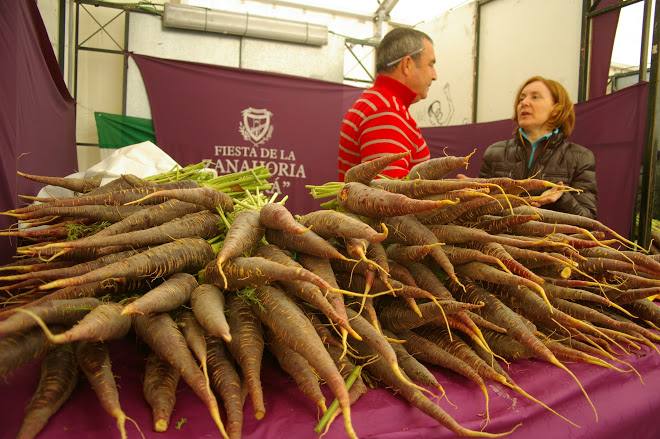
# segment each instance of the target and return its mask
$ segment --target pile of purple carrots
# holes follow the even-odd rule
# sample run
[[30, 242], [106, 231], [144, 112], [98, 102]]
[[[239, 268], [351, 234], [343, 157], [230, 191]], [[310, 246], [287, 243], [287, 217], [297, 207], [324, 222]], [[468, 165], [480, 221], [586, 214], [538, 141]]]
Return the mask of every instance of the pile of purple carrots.
[[[268, 350], [323, 415], [314, 430], [321, 435], [340, 414], [348, 437], [358, 437], [351, 423], [351, 407], [368, 389], [366, 382], [382, 384], [459, 436], [498, 437], [511, 433], [470, 430], [460, 425], [433, 400], [445, 392], [427, 365], [448, 369], [468, 379], [483, 392], [486, 425], [489, 420], [487, 381], [495, 381], [522, 395], [575, 426], [573, 422], [518, 386], [498, 362], [526, 358], [549, 362], [571, 376], [598, 418], [596, 408], [565, 362], [584, 362], [618, 371], [637, 371], [619, 356], [646, 346], [658, 352], [660, 310], [650, 299], [660, 293], [660, 257], [648, 253], [598, 221], [534, 207], [537, 193], [550, 187], [571, 188], [536, 179], [454, 179], [444, 178], [467, 164], [469, 157], [438, 157], [414, 168], [406, 180], [377, 179], [379, 172], [402, 155], [389, 155], [351, 169], [344, 181], [311, 188], [315, 198], [334, 197], [323, 209], [297, 217], [262, 191], [269, 187], [265, 168], [214, 178], [194, 170], [173, 172], [145, 179], [127, 175], [101, 187], [99, 181], [21, 175], [80, 193], [67, 199], [38, 199], [39, 203], [3, 213], [21, 220], [21, 229], [1, 233], [21, 240], [15, 261], [0, 268], [0, 378], [5, 379], [15, 370], [36, 359], [43, 361], [39, 385], [28, 407], [18, 438], [34, 438], [71, 394], [82, 371], [105, 409], [116, 420], [121, 438], [126, 437], [126, 423], [105, 342], [126, 337], [132, 330], [150, 350], [144, 365], [144, 398], [153, 407], [153, 431], [167, 431], [180, 377], [204, 403], [223, 438], [241, 437], [244, 400], [241, 389], [246, 388], [257, 420], [267, 415], [260, 378], [264, 350]], [[320, 388], [326, 384], [336, 399], [329, 406]]]

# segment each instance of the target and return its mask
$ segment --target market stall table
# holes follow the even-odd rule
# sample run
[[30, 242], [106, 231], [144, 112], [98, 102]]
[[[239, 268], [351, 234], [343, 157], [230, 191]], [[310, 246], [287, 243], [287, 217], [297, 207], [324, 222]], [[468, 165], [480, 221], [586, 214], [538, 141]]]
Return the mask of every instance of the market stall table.
[[[576, 428], [519, 395], [495, 383], [487, 383], [491, 399], [490, 409], [491, 421], [484, 431], [503, 433], [522, 421], [522, 426], [508, 437], [515, 439], [528, 438], [540, 439], [547, 438], [650, 439], [660, 437], [660, 424], [657, 420], [660, 407], [660, 354], [644, 348], [636, 354], [625, 358], [642, 374], [644, 385], [634, 373], [621, 373], [586, 364], [568, 364], [584, 385], [598, 410], [599, 422], [595, 421], [593, 412], [573, 381], [563, 372], [547, 364], [535, 361], [519, 361], [511, 364], [509, 373], [520, 386], [581, 426]], [[118, 382], [121, 402], [124, 411], [137, 422], [147, 438], [207, 438], [220, 437], [206, 409], [182, 380], [179, 385], [177, 401], [168, 432], [153, 433], [150, 410], [141, 394], [141, 375], [143, 371], [143, 357], [135, 343], [121, 341], [110, 344], [114, 372]], [[251, 403], [246, 401], [243, 434], [244, 439], [315, 438], [313, 429], [317, 418], [316, 407], [303, 396], [291, 379], [284, 375], [271, 356], [267, 354], [262, 375], [267, 413], [262, 421], [254, 420]], [[352, 414], [355, 429], [360, 438], [400, 439], [456, 437], [449, 430], [385, 389], [369, 390], [353, 407]], [[113, 419], [103, 411], [83, 375], [69, 400], [51, 420], [42, 433], [40, 438], [119, 438], [119, 433]], [[24, 409], [38, 381], [38, 364], [29, 364], [0, 385], [0, 439], [15, 437]], [[452, 373], [435, 371], [454, 407], [444, 398], [438, 403], [465, 427], [480, 430], [485, 400], [475, 385]], [[324, 438], [332, 439], [346, 437], [339, 418]], [[128, 438], [140, 437], [134, 426], [127, 423]], [[326, 391], [329, 405], [332, 396]]]

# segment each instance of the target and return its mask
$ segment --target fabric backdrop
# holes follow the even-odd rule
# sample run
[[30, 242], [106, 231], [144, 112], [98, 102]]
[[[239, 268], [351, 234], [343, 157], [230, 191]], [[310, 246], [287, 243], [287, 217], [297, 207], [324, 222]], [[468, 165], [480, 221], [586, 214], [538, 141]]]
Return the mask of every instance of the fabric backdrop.
[[[76, 172], [75, 125], [75, 105], [66, 88], [37, 6], [33, 0], [2, 0], [0, 4], [0, 149], [3, 163], [0, 167], [0, 210], [12, 209], [18, 205], [17, 194], [36, 195], [41, 185], [16, 176], [17, 169], [28, 173], [61, 176]], [[15, 252], [16, 240], [1, 237], [0, 242], [0, 263], [6, 262]], [[0, 228], [5, 229], [12, 223], [5, 217], [0, 217]]]
[[[642, 154], [645, 140], [648, 83], [642, 83], [609, 95], [598, 98], [576, 105], [576, 128], [569, 139], [592, 150], [596, 158], [596, 174], [599, 193], [598, 200], [598, 219], [625, 236], [630, 236], [635, 195], [638, 187]], [[444, 154], [461, 156], [469, 154], [476, 148], [477, 152], [471, 159], [466, 175], [474, 177], [478, 175], [485, 149], [495, 141], [512, 137], [514, 124], [511, 120], [457, 126], [427, 128], [421, 129], [434, 158]]]
[[113, 149], [148, 141], [156, 143], [152, 120], [150, 119], [100, 112], [94, 112], [99, 142], [99, 147]]
[[338, 128], [342, 115], [362, 91], [362, 89], [312, 79], [163, 59], [133, 54], [142, 75], [148, 95], [158, 145], [181, 165], [199, 162], [203, 159], [211, 159], [219, 174], [248, 169], [258, 165], [266, 165], [271, 172], [276, 190], [290, 196], [286, 206], [294, 212], [301, 213], [314, 209], [319, 205], [310, 196], [304, 185], [337, 180], [337, 158]]

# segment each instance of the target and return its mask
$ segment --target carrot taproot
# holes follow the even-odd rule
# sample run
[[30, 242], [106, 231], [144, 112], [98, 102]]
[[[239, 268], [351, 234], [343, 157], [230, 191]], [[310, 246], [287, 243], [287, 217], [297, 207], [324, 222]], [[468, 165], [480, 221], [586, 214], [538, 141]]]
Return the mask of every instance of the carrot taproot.
[[[128, 280], [124, 278], [112, 278], [59, 289], [31, 302], [25, 306], [29, 308], [42, 305], [51, 301], [60, 300], [67, 300], [90, 297], [100, 297], [106, 295], [120, 294], [125, 292], [140, 293], [144, 290], [148, 283], [143, 279]], [[0, 312], [0, 318], [7, 314], [14, 314], [15, 308]]]
[[[301, 267], [300, 268], [290, 267], [269, 260], [262, 257], [236, 257], [226, 262], [224, 266], [224, 271], [228, 284], [228, 289], [240, 289], [246, 287], [257, 286], [284, 280], [296, 280], [309, 282], [324, 290], [333, 288], [319, 277]], [[218, 286], [222, 286], [224, 282], [218, 271], [216, 261], [211, 261], [205, 268], [205, 280]]]
[[45, 290], [75, 285], [117, 277], [132, 279], [147, 276], [165, 276], [177, 272], [195, 271], [200, 269], [215, 256], [211, 247], [205, 240], [198, 238], [183, 238], [178, 240], [153, 247], [143, 252], [106, 266], [78, 276], [53, 281], [41, 286], [39, 290]]
[[193, 188], [167, 189], [157, 190], [138, 199], [125, 203], [128, 205], [143, 203], [156, 197], [158, 198], [173, 199], [193, 204], [202, 206], [209, 210], [214, 210], [218, 208], [225, 212], [232, 212], [234, 208], [234, 204], [232, 198], [223, 192], [214, 189], [210, 187], [195, 187]]
[[85, 194], [89, 196], [102, 194], [126, 189], [150, 186], [154, 184], [132, 174], [121, 174], [119, 177], [112, 180], [105, 184], [91, 190]]
[[396, 243], [387, 246], [387, 256], [394, 261], [415, 262], [422, 260], [430, 253], [435, 245], [440, 245], [440, 244], [414, 245], [407, 245]]
[[76, 345], [75, 354], [78, 365], [87, 378], [88, 381], [96, 394], [103, 409], [115, 419], [122, 439], [126, 439], [127, 437], [125, 426], [126, 419], [131, 419], [125, 414], [120, 405], [118, 391], [114, 376], [112, 371], [110, 358], [107, 346], [103, 343], [99, 343], [81, 342]]
[[494, 353], [499, 356], [511, 361], [516, 361], [516, 360], [533, 358], [533, 355], [526, 347], [511, 336], [484, 329], [483, 334]]
[[71, 190], [71, 191], [83, 193], [88, 192], [100, 186], [102, 180], [101, 176], [93, 176], [85, 178], [61, 177], [36, 175], [17, 171], [17, 175], [42, 184], [60, 187]]
[[656, 286], [654, 287], [638, 288], [619, 291], [613, 289], [607, 290], [604, 292], [608, 299], [618, 304], [626, 304], [631, 303], [637, 300], [648, 298], [658, 295], [660, 295], [660, 286]]
[[348, 259], [343, 255], [327, 241], [312, 231], [311, 230], [302, 234], [293, 234], [277, 230], [267, 229], [265, 235], [266, 239], [270, 244], [274, 244], [281, 248], [290, 250], [328, 259]]
[[532, 281], [540, 285], [544, 284], [544, 280], [512, 257], [501, 244], [493, 242], [486, 243], [480, 243], [475, 246], [485, 254], [493, 257], [499, 260], [511, 273]]
[[615, 270], [608, 270], [608, 277], [611, 277], [620, 283], [620, 287], [626, 289], [630, 289], [652, 287], [660, 286], [660, 279], [654, 278], [645, 277], [640, 275], [635, 275], [627, 272], [623, 272]]
[[[340, 346], [334, 344], [330, 344], [326, 346], [328, 352], [332, 358], [342, 376], [347, 380], [355, 373], [356, 366], [348, 358], [344, 353]], [[348, 390], [350, 403], [352, 405], [362, 396], [368, 392], [368, 388], [362, 379], [362, 375], [358, 373], [352, 385]]]
[[613, 369], [622, 372], [624, 371], [597, 357], [565, 345], [557, 341], [549, 339], [542, 339], [543, 343], [560, 359], [566, 361], [580, 361], [609, 369]]
[[344, 174], [344, 183], [357, 182], [367, 185], [392, 163], [396, 161], [410, 156], [410, 152], [402, 152], [404, 153], [390, 154], [383, 154], [379, 157], [359, 164], [352, 167]]
[[211, 374], [211, 384], [216, 393], [219, 394], [223, 401], [227, 420], [227, 433], [230, 439], [240, 439], [242, 431], [243, 421], [243, 409], [244, 399], [242, 393], [240, 378], [234, 363], [231, 359], [225, 348], [224, 342], [220, 339], [213, 337], [209, 337], [208, 344], [208, 357], [209, 367]]
[[[419, 305], [422, 316], [420, 316], [408, 309], [395, 302], [382, 306], [379, 313], [379, 319], [385, 327], [394, 332], [399, 332], [406, 329], [412, 329], [422, 326], [442, 317], [437, 305], [433, 302], [429, 302]], [[440, 300], [438, 302], [445, 314], [454, 314], [463, 310], [476, 309], [483, 305], [458, 302], [451, 300]]]
[[142, 387], [144, 398], [151, 408], [152, 414], [153, 430], [156, 432], [164, 432], [168, 429], [170, 420], [176, 401], [176, 391], [180, 377], [180, 373], [175, 368], [152, 352], [150, 352], [146, 359], [143, 383]]
[[298, 217], [299, 222], [325, 239], [334, 238], [353, 238], [364, 239], [370, 242], [380, 242], [387, 237], [387, 231], [386, 227], [381, 233], [377, 232], [367, 224], [346, 214], [340, 212], [329, 210], [317, 210]]
[[32, 211], [25, 213], [0, 213], [14, 217], [20, 220], [27, 220], [36, 219], [53, 216], [62, 217], [72, 217], [85, 218], [96, 221], [118, 222], [144, 208], [140, 206], [116, 206], [94, 205], [84, 205], [82, 206], [54, 207], [42, 207], [41, 209]]
[[556, 298], [551, 301], [556, 308], [572, 316], [581, 320], [585, 320], [606, 328], [620, 330], [629, 334], [635, 332], [640, 334], [648, 339], [656, 342], [660, 341], [660, 336], [634, 323], [616, 320], [611, 318], [606, 315], [584, 305], [558, 298]]
[[[419, 409], [432, 418], [453, 432], [460, 436], [475, 437], [500, 437], [511, 433], [518, 425], [512, 430], [504, 433], [496, 434], [479, 431], [470, 430], [462, 426], [441, 408], [430, 401], [420, 390], [400, 379], [391, 369], [387, 363], [382, 357], [364, 366], [371, 374], [388, 387], [395, 390], [397, 394], [407, 400], [410, 404]], [[357, 343], [360, 355], [367, 356], [373, 356], [377, 353], [364, 343]]]
[[196, 204], [187, 203], [177, 200], [169, 200], [159, 204], [145, 207], [120, 221], [114, 223], [95, 234], [96, 237], [119, 234], [132, 231], [148, 229], [168, 222], [177, 218], [203, 210], [203, 207]]
[[62, 344], [77, 341], [84, 341], [99, 342], [110, 340], [123, 338], [128, 332], [131, 326], [131, 320], [129, 316], [125, 316], [121, 314], [123, 306], [117, 303], [104, 303], [93, 308], [74, 326], [70, 329], [66, 331], [56, 335], [52, 333], [42, 319], [34, 312], [26, 308], [20, 308], [16, 310], [19, 313], [24, 313], [34, 319], [44, 332], [51, 343], [58, 344]]
[[261, 380], [261, 371], [264, 346], [264, 339], [262, 326], [253, 309], [243, 298], [235, 295], [228, 296], [229, 328], [233, 336], [227, 346], [241, 368], [254, 411], [254, 415], [257, 420], [263, 419], [266, 413]]
[[[480, 328], [485, 328], [498, 333], [507, 333], [507, 329], [494, 323], [478, 314], [474, 312], [470, 311], [465, 311], [466, 315]], [[484, 308], [481, 308], [477, 311], [480, 311]]]
[[492, 200], [490, 198], [481, 197], [449, 206], [446, 206], [425, 212], [415, 214], [422, 224], [447, 224], [455, 222], [459, 218], [463, 216], [468, 212], [486, 205], [490, 204]]
[[539, 215], [508, 215], [500, 217], [499, 216], [484, 215], [480, 219], [474, 226], [491, 234], [495, 234], [506, 231], [510, 231], [515, 227], [519, 225], [528, 223], [539, 219]]
[[451, 354], [447, 351], [431, 341], [420, 335], [410, 330], [403, 330], [397, 334], [406, 341], [405, 345], [408, 351], [415, 358], [430, 364], [440, 366], [453, 371], [463, 376], [477, 385], [483, 393], [485, 402], [485, 410], [486, 422], [490, 420], [489, 409], [489, 395], [484, 382], [480, 375], [469, 365], [459, 358]]
[[484, 253], [476, 248], [468, 248], [450, 245], [444, 245], [443, 250], [453, 266], [464, 264], [473, 261], [481, 262], [487, 264], [496, 265], [508, 273], [510, 273], [509, 269], [501, 260], [494, 256]]
[[[411, 355], [407, 349], [411, 347], [406, 342], [406, 345], [397, 343], [390, 342], [391, 347], [396, 353], [398, 362], [403, 372], [414, 382], [418, 384], [434, 388], [445, 394], [445, 390], [430, 371], [412, 355]], [[395, 339], [402, 339], [403, 337], [386, 330], [382, 331], [388, 338]]]
[[47, 354], [42, 363], [39, 382], [36, 390], [25, 410], [25, 414], [19, 431], [16, 436], [17, 439], [31, 439], [38, 435], [48, 422], [51, 417], [57, 412], [70, 396], [77, 383], [78, 375], [78, 369], [74, 353], [73, 345], [62, 345], [53, 349]]
[[[383, 222], [389, 227], [392, 241], [410, 245], [429, 245], [438, 244], [438, 240], [433, 232], [428, 228], [422, 224], [412, 215], [407, 215], [388, 218]], [[433, 245], [430, 255], [452, 280], [460, 282], [456, 276], [453, 266], [439, 245]]]
[[[557, 412], [546, 404], [528, 393], [514, 382], [508, 379], [506, 375], [500, 374], [491, 366], [471, 349], [465, 342], [458, 338], [449, 339], [448, 334], [443, 331], [438, 331], [437, 328], [428, 327], [424, 327], [413, 331], [432, 341], [451, 354], [468, 364], [478, 374], [484, 379], [489, 379], [506, 386], [539, 405], [573, 426], [580, 427], [574, 422]], [[596, 410], [592, 403], [592, 409]]]
[[217, 401], [211, 392], [205, 377], [196, 364], [183, 336], [172, 319], [168, 314], [163, 313], [149, 316], [133, 316], [133, 327], [138, 335], [158, 356], [172, 365], [200, 399], [204, 402], [210, 413], [212, 418], [223, 438], [228, 439], [224, 426], [220, 417]]
[[291, 213], [284, 205], [277, 203], [268, 203], [260, 209], [259, 216], [260, 223], [265, 227], [270, 229], [279, 230], [293, 234], [301, 234], [307, 232], [309, 229], [298, 222]]
[[250, 250], [261, 240], [264, 235], [264, 230], [260, 223], [260, 215], [258, 211], [254, 210], [243, 210], [236, 215], [227, 232], [222, 248], [218, 254], [217, 259], [218, 268], [227, 260], [242, 255]]
[[[23, 208], [15, 209], [6, 212], [18, 214], [37, 211], [47, 208], [64, 207], [80, 207], [88, 205], [111, 205], [121, 207], [121, 205], [139, 198], [147, 194], [164, 189], [185, 188], [198, 187], [197, 183], [191, 180], [181, 180], [183, 181], [153, 185], [150, 184], [146, 186], [135, 187], [97, 194], [88, 194], [81, 196], [57, 199], [49, 199], [47, 203], [27, 206]], [[137, 206], [124, 206], [134, 208]], [[166, 200], [160, 200], [161, 202]]]
[[412, 167], [408, 176], [409, 179], [419, 179], [438, 180], [443, 178], [452, 172], [464, 166], [467, 169], [471, 157], [478, 151], [475, 148], [471, 153], [466, 156], [452, 156], [436, 157], [420, 163]]
[[136, 248], [161, 244], [183, 238], [194, 237], [209, 239], [219, 233], [219, 216], [208, 211], [202, 211], [189, 214], [152, 228], [130, 232], [99, 237], [93, 235], [79, 240], [48, 244], [36, 249], [58, 248], [100, 247], [130, 245]]
[[231, 341], [231, 336], [228, 323], [225, 317], [225, 300], [223, 292], [219, 288], [214, 285], [208, 284], [201, 284], [192, 291], [190, 301], [192, 310], [197, 320], [207, 333], [216, 337], [220, 337], [227, 342]]
[[470, 262], [456, 267], [456, 269], [459, 273], [472, 279], [495, 283], [504, 285], [513, 286], [523, 285], [535, 292], [545, 301], [551, 313], [553, 308], [550, 304], [545, 291], [542, 286], [532, 280], [515, 275], [503, 272], [480, 262]]
[[[303, 281], [294, 281], [281, 280], [280, 282], [286, 292], [295, 296], [309, 303], [324, 314], [333, 322], [350, 332], [351, 330], [346, 317], [341, 315], [316, 285]], [[258, 249], [255, 255], [263, 257], [271, 261], [276, 262], [288, 267], [297, 269], [303, 267], [287, 255], [278, 247], [269, 244]]]
[[364, 185], [360, 183], [346, 183], [337, 197], [341, 206], [354, 213], [365, 216], [375, 218], [387, 217], [405, 215], [435, 209], [439, 207], [455, 204], [456, 202], [452, 200], [421, 200], [408, 197], [404, 195], [393, 193], [377, 188]]
[[580, 267], [584, 272], [599, 274], [609, 271], [628, 272], [626, 273], [634, 272], [638, 275], [643, 275], [641, 276], [649, 275], [654, 276], [654, 272], [648, 269], [644, 266], [636, 266], [627, 261], [618, 260], [614, 259], [597, 257], [588, 257], [587, 260], [580, 263]]
[[[58, 324], [66, 326], [72, 325], [78, 321], [93, 308], [99, 305], [100, 301], [95, 298], [81, 298], [79, 299], [51, 301], [43, 305], [35, 306], [29, 308], [46, 323]], [[0, 321], [0, 336], [5, 336], [9, 334], [27, 330], [36, 326], [36, 322], [25, 314], [15, 313], [4, 320]]]
[[594, 247], [596, 248], [583, 249], [579, 252], [586, 257], [597, 257], [614, 259], [622, 261], [627, 261], [639, 266], [645, 267], [653, 273], [660, 274], [660, 262], [656, 261], [652, 258], [640, 252], [616, 250], [608, 247]]
[[300, 391], [318, 407], [323, 413], [327, 410], [325, 398], [320, 388], [318, 378], [307, 360], [285, 344], [275, 335], [270, 330], [266, 332], [266, 338], [268, 342], [268, 349], [275, 357], [283, 370], [294, 380]]
[[447, 193], [451, 191], [469, 189], [482, 189], [490, 187], [488, 183], [470, 182], [468, 181], [456, 180], [391, 180], [381, 179], [383, 180], [375, 180], [371, 182], [371, 186], [385, 190], [389, 192], [401, 194], [413, 198], [420, 198], [432, 195]]
[[538, 208], [534, 208], [527, 206], [520, 206], [514, 209], [514, 212], [518, 214], [539, 214], [543, 222], [574, 225], [584, 229], [601, 231], [609, 234], [632, 248], [643, 250], [636, 244], [630, 241], [602, 223], [596, 220], [578, 215]]
[[344, 381], [336, 366], [327, 352], [312, 325], [302, 312], [286, 294], [279, 289], [267, 286], [256, 287], [255, 295], [261, 305], [252, 307], [261, 320], [289, 347], [303, 356], [326, 382], [338, 401], [343, 414], [346, 433], [352, 439], [357, 437], [352, 426], [349, 396], [344, 385]]
[[178, 314], [176, 322], [189, 348], [193, 355], [200, 363], [206, 382], [210, 385], [208, 370], [208, 350], [206, 332], [198, 320], [192, 312], [188, 310], [184, 310]]
[[188, 302], [190, 299], [192, 291], [199, 285], [193, 276], [187, 273], [175, 273], [159, 285], [139, 297], [135, 300], [125, 305], [122, 311], [122, 315], [145, 314], [167, 312], [171, 311]]
[[23, 332], [16, 333], [5, 337], [0, 338], [0, 378], [5, 378], [12, 372], [30, 361], [40, 358], [45, 355], [52, 346], [41, 330], [37, 329], [33, 329]]
[[39, 271], [9, 276], [4, 276], [0, 277], [0, 281], [7, 281], [32, 279], [46, 281], [80, 275], [131, 256], [139, 253], [139, 250], [129, 250], [103, 256], [95, 260], [65, 267]]

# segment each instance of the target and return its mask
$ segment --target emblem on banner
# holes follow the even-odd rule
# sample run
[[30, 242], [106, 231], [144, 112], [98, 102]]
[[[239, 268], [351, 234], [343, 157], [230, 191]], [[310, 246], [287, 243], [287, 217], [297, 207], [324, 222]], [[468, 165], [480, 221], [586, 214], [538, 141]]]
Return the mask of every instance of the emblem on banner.
[[268, 141], [272, 137], [273, 127], [271, 121], [272, 112], [266, 109], [258, 109], [250, 107], [242, 110], [242, 120], [239, 124], [239, 130], [245, 140], [250, 142], [256, 147]]

